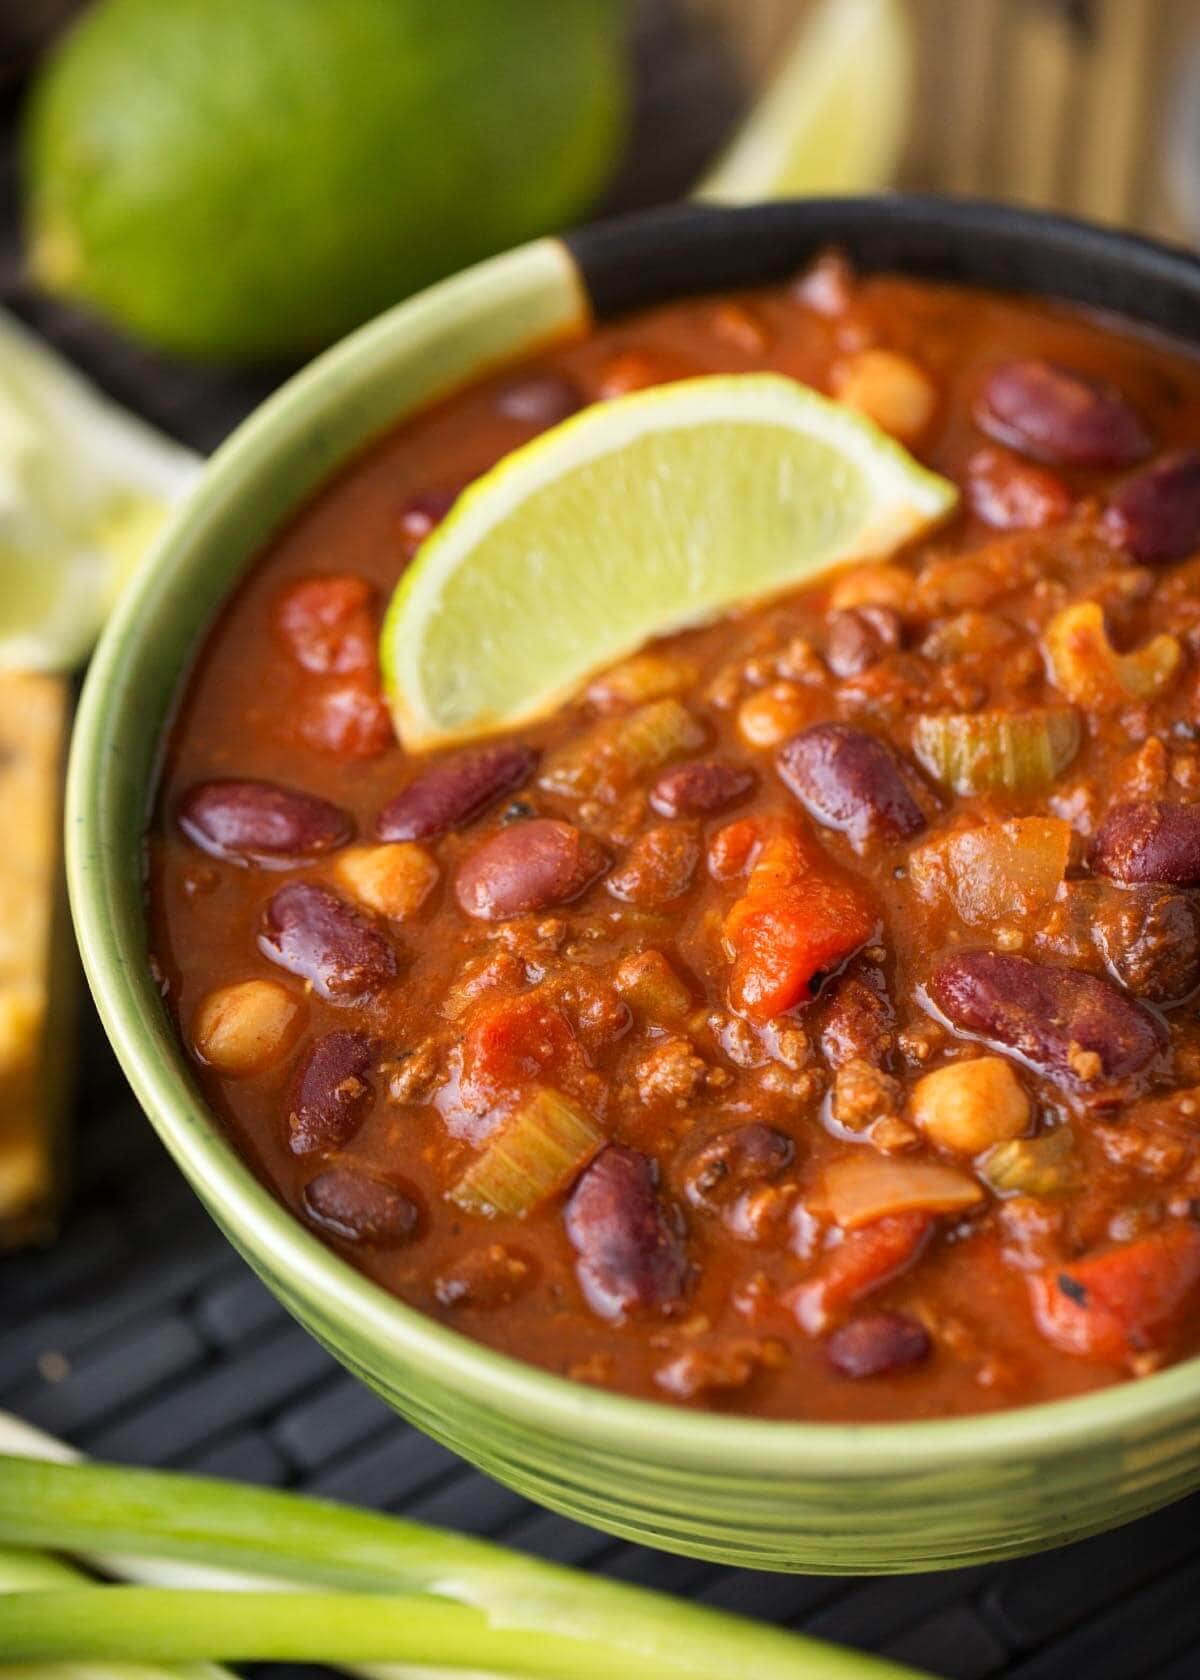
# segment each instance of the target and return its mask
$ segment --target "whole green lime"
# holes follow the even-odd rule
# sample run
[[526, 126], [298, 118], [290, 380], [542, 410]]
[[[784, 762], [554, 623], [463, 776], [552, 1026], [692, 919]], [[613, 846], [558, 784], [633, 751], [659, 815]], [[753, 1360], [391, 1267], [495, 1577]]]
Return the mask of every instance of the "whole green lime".
[[66, 38], [46, 67], [30, 103], [26, 134], [28, 234], [34, 277], [158, 346], [188, 354], [252, 361], [311, 351], [403, 296], [473, 260], [565, 223], [584, 211], [610, 172], [622, 140], [627, 104], [621, 0], [100, 0]]

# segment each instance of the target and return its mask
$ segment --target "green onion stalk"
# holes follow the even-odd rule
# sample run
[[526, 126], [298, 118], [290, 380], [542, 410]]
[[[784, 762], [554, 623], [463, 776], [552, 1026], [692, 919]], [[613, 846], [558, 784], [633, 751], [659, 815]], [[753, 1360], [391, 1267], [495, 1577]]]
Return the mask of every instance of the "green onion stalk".
[[[10, 1661], [188, 1662], [303, 1659], [346, 1665], [402, 1664], [385, 1672], [393, 1680], [403, 1675], [542, 1676], [565, 1680], [728, 1680], [742, 1674], [774, 1680], [913, 1680], [911, 1670], [784, 1631], [507, 1551], [503, 1547], [395, 1518], [286, 1493], [165, 1472], [0, 1455], [0, 1545], [62, 1552], [89, 1559], [104, 1572], [146, 1579], [147, 1561], [223, 1571], [223, 1578], [158, 1587], [58, 1584], [0, 1597], [0, 1649]], [[0, 1420], [0, 1446], [17, 1445], [19, 1437]]]

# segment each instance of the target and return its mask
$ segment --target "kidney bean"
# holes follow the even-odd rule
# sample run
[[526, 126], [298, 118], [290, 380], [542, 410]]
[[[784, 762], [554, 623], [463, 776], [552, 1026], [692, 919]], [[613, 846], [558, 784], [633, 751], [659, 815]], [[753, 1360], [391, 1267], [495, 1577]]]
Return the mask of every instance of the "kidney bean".
[[377, 633], [372, 613], [373, 589], [365, 579], [354, 575], [333, 575], [304, 578], [289, 588], [279, 600], [274, 621], [279, 634], [297, 663], [316, 674], [343, 674], [375, 670]]
[[714, 1212], [745, 1189], [775, 1178], [791, 1164], [795, 1153], [794, 1141], [785, 1134], [761, 1122], [756, 1121], [722, 1131], [707, 1140], [686, 1161], [682, 1179], [684, 1195], [695, 1206]]
[[926, 1329], [919, 1321], [905, 1314], [890, 1312], [879, 1312], [853, 1320], [829, 1336], [824, 1345], [829, 1362], [840, 1375], [856, 1380], [888, 1374], [923, 1362], [932, 1353], [932, 1342]]
[[1163, 456], [1121, 485], [1110, 502], [1103, 520], [1105, 531], [1140, 563], [1170, 562], [1200, 549], [1200, 450], [1182, 450]]
[[360, 1125], [372, 1100], [372, 1088], [366, 1077], [375, 1053], [375, 1042], [362, 1032], [336, 1031], [317, 1038], [300, 1063], [292, 1082], [288, 1121], [288, 1140], [292, 1153], [301, 1156], [344, 1148]]
[[568, 902], [578, 897], [608, 864], [607, 854], [597, 841], [565, 822], [553, 819], [535, 818], [513, 824], [490, 836], [465, 860], [459, 870], [454, 889], [460, 905], [467, 914], [478, 919], [495, 920]]
[[860, 973], [843, 975], [830, 986], [824, 1022], [819, 1040], [826, 1062], [836, 1071], [855, 1061], [865, 1061], [879, 1068], [886, 1065], [896, 1043], [896, 1021], [883, 974], [876, 968], [864, 968]]
[[966, 498], [971, 510], [988, 525], [998, 530], [1044, 529], [1062, 522], [1070, 514], [1073, 504], [1071, 492], [1061, 479], [1044, 468], [1028, 463], [1001, 449], [985, 447], [973, 453], [967, 464]]
[[872, 667], [886, 654], [900, 646], [902, 631], [901, 620], [895, 611], [886, 607], [867, 605], [832, 613], [829, 619], [825, 658], [830, 670], [839, 678], [847, 678], [861, 674]]
[[398, 972], [393, 948], [376, 927], [356, 913], [344, 900], [320, 885], [297, 880], [280, 889], [268, 904], [259, 938], [260, 950], [277, 965], [310, 981], [319, 995], [336, 1004], [352, 1004], [380, 989]]
[[468, 823], [499, 798], [521, 786], [534, 770], [539, 755], [530, 747], [503, 743], [463, 752], [441, 761], [419, 775], [379, 813], [375, 828], [379, 838], [385, 842], [427, 840]]
[[401, 510], [399, 523], [402, 547], [405, 554], [411, 557], [431, 533], [444, 519], [457, 499], [459, 491], [445, 489], [421, 491], [410, 497]]
[[1139, 414], [1117, 388], [1050, 362], [1030, 359], [1007, 362], [996, 368], [987, 380], [976, 403], [975, 420], [988, 435], [1039, 461], [1070, 466], [1118, 467], [1132, 465], [1146, 455], [1152, 447], [1152, 437]]
[[350, 816], [324, 799], [266, 781], [223, 779], [197, 784], [185, 794], [177, 810], [177, 822], [184, 836], [207, 853], [225, 860], [283, 866], [295, 860], [322, 855], [347, 843], [356, 832]]
[[420, 1209], [411, 1196], [392, 1184], [351, 1168], [330, 1168], [313, 1178], [305, 1188], [303, 1198], [305, 1208], [310, 1218], [325, 1229], [349, 1241], [380, 1247], [396, 1246], [413, 1236], [420, 1222]]
[[1093, 849], [1093, 866], [1098, 872], [1127, 884], [1152, 883], [1186, 886], [1200, 885], [1200, 805], [1185, 805], [1153, 800], [1118, 804], [1111, 809], [1097, 834]]
[[309, 697], [299, 713], [299, 729], [306, 743], [316, 750], [342, 759], [363, 760], [376, 757], [395, 745], [395, 736], [389, 709], [373, 678], [356, 677], [326, 688]]
[[787, 788], [820, 824], [846, 834], [857, 846], [872, 836], [888, 839], [911, 838], [925, 827], [925, 818], [906, 787], [892, 753], [874, 736], [844, 723], [824, 723], [803, 731], [781, 747], [776, 758], [777, 772]]
[[661, 908], [681, 898], [690, 886], [701, 855], [699, 838], [693, 824], [651, 826], [636, 837], [619, 866], [608, 877], [607, 888], [618, 899], [648, 908]]
[[663, 771], [653, 785], [649, 795], [650, 806], [659, 814], [668, 818], [704, 815], [727, 807], [747, 796], [757, 783], [755, 773], [746, 767], [728, 765], [716, 760], [694, 760]]
[[687, 1285], [689, 1270], [681, 1231], [656, 1195], [655, 1168], [643, 1154], [623, 1146], [611, 1145], [602, 1150], [579, 1179], [565, 1210], [566, 1232], [579, 1257], [576, 1271], [589, 1306], [599, 1317], [619, 1323], [631, 1310], [666, 1306], [682, 1297]]
[[1086, 1095], [1142, 1071], [1165, 1049], [1165, 1033], [1155, 1017], [1125, 996], [1111, 981], [1073, 969], [1037, 964], [1021, 956], [973, 951], [946, 960], [934, 973], [927, 988], [932, 1001], [955, 1028], [1018, 1054], [1057, 1085]]
[[572, 380], [560, 374], [547, 373], [531, 375], [508, 384], [496, 396], [496, 409], [508, 418], [545, 428], [564, 420], [584, 406], [584, 397]]
[[1091, 938], [1114, 976], [1132, 993], [1155, 1003], [1168, 1004], [1183, 1000], [1200, 986], [1200, 908], [1189, 894], [1147, 886], [1119, 890], [1111, 888], [1096, 908]]

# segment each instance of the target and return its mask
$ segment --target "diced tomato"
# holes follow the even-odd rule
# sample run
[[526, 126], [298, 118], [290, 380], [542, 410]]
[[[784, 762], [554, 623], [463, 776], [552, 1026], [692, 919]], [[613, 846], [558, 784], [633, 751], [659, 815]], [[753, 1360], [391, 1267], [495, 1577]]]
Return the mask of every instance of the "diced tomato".
[[813, 1335], [822, 1333], [854, 1303], [891, 1280], [915, 1260], [925, 1246], [936, 1221], [931, 1214], [914, 1212], [890, 1215], [850, 1233], [822, 1259], [816, 1275], [790, 1292], [786, 1301], [804, 1331]]
[[587, 1061], [564, 1013], [535, 991], [515, 996], [484, 996], [473, 1010], [463, 1043], [461, 1090], [466, 1105], [480, 1112], [523, 1090], [546, 1073], [553, 1071], [556, 1088], [572, 1090], [587, 1067]]
[[317, 750], [342, 758], [363, 759], [376, 757], [396, 743], [389, 710], [381, 694], [371, 681], [352, 680], [322, 689], [311, 697], [300, 715], [300, 730], [306, 742]]
[[1066, 1264], [1049, 1267], [1028, 1279], [1035, 1319], [1042, 1334], [1063, 1351], [1103, 1363], [1126, 1363], [1140, 1353], [1153, 1352], [1168, 1344], [1200, 1294], [1200, 1227], [1179, 1221], [1131, 1242]]
[[[877, 918], [858, 887], [835, 873], [830, 862], [791, 822], [760, 824], [761, 846], [753, 862], [745, 893], [733, 905], [724, 922], [724, 934], [735, 959], [729, 989], [734, 1006], [758, 1022], [765, 1022], [812, 996], [810, 984], [817, 973], [837, 967], [872, 935]], [[753, 824], [733, 825], [741, 830]]]
[[275, 625], [293, 657], [307, 670], [324, 676], [375, 670], [377, 631], [372, 611], [373, 591], [367, 580], [350, 574], [305, 578], [288, 589], [277, 604]]
[[1071, 1263], [1049, 1267], [1029, 1280], [1035, 1315], [1042, 1333], [1065, 1350], [1105, 1362], [1119, 1362], [1141, 1352], [1152, 1351], [1169, 1340], [1200, 1287], [1200, 1229], [1180, 1222], [1137, 1240]]

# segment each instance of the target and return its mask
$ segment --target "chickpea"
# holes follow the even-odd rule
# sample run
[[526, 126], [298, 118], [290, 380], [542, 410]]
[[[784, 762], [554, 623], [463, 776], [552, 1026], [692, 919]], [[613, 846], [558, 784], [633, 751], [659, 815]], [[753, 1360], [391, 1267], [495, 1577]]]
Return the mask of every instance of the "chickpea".
[[899, 566], [887, 564], [872, 564], [856, 567], [842, 574], [832, 586], [829, 599], [830, 611], [835, 612], [866, 606], [884, 607], [903, 615], [913, 608], [914, 580], [911, 574]]
[[439, 872], [437, 864], [424, 847], [411, 841], [349, 848], [339, 854], [333, 872], [339, 884], [365, 908], [388, 919], [403, 921], [417, 912], [436, 884]]
[[252, 979], [217, 988], [203, 999], [192, 1021], [192, 1042], [198, 1056], [218, 1072], [231, 1077], [244, 1077], [264, 1071], [293, 1045], [303, 1024], [304, 1007], [283, 985], [271, 980]]
[[907, 357], [885, 349], [867, 348], [838, 360], [831, 370], [832, 390], [839, 401], [858, 410], [902, 442], [911, 443], [920, 438], [932, 419], [936, 404], [936, 391], [930, 378], [919, 365]]
[[934, 1145], [972, 1157], [999, 1142], [1017, 1137], [1028, 1129], [1031, 1112], [1029, 1100], [1009, 1062], [998, 1056], [983, 1056], [946, 1065], [920, 1078], [912, 1092], [909, 1113], [913, 1122]]
[[793, 735], [809, 721], [810, 711], [804, 692], [793, 683], [780, 682], [747, 697], [738, 708], [737, 719], [738, 731], [744, 742], [751, 747], [770, 748]]

